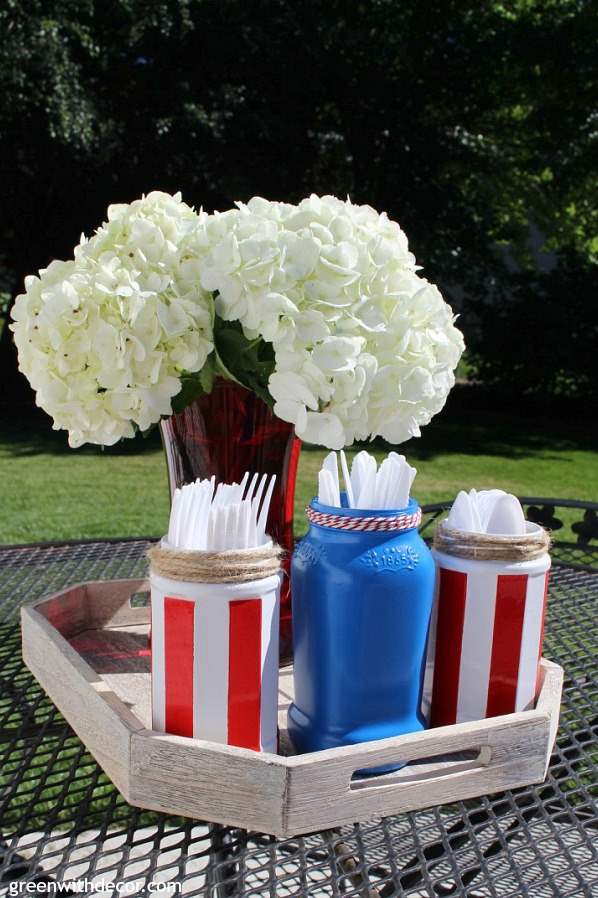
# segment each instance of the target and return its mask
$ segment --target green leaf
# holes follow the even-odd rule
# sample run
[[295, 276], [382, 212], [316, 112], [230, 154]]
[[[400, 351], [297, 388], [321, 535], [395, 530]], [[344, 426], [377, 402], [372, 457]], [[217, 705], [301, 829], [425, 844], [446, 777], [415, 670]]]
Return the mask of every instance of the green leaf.
[[143, 439], [146, 440], [152, 436], [156, 428], [157, 424], [152, 424], [144, 430], [140, 430], [138, 431]]
[[183, 374], [181, 377], [181, 389], [172, 400], [172, 405], [173, 413], [178, 413], [182, 411], [192, 402], [205, 392], [210, 392], [205, 390], [202, 384], [202, 372], [190, 374]]
[[251, 341], [246, 338], [239, 322], [225, 322], [217, 318], [215, 322], [214, 337], [217, 355], [217, 364], [224, 374], [252, 391], [272, 408], [273, 400], [268, 390], [268, 381], [275, 368], [274, 352], [271, 344], [259, 339]]
[[215, 365], [214, 352], [207, 359], [203, 367], [199, 373], [199, 379], [204, 393], [208, 394], [212, 391], [215, 378]]

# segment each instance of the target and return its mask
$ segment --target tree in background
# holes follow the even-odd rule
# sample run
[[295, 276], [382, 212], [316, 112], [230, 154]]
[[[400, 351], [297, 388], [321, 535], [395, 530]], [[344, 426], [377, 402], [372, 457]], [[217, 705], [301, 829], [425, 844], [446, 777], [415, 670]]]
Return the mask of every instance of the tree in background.
[[[3, 197], [0, 213], [0, 290], [11, 296], [20, 290], [23, 278], [55, 257], [67, 257], [82, 230], [88, 233], [101, 221], [109, 202], [128, 201], [151, 189], [182, 190], [187, 202], [220, 209], [256, 194], [294, 202], [309, 192], [333, 193], [386, 210], [404, 226], [429, 275], [461, 309], [474, 373], [487, 381], [553, 393], [591, 394], [598, 382], [592, 348], [598, 335], [594, 267], [598, 252], [596, 163], [598, 78], [595, 62], [598, 22], [592, 3], [581, 0], [518, 0], [486, 3], [404, 0], [69, 0], [5, 0], [0, 10], [0, 173]], [[16, 375], [14, 355], [5, 329], [0, 353], [4, 390], [15, 396], [25, 381]], [[552, 271], [541, 271], [530, 249], [530, 223], [541, 233], [552, 256]]]

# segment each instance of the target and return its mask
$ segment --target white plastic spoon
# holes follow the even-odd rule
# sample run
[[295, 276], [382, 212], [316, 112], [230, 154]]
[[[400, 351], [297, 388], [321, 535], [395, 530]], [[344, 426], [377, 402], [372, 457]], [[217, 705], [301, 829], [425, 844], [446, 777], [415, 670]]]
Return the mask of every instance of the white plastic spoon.
[[473, 504], [470, 496], [465, 491], [461, 490], [455, 499], [451, 508], [447, 519], [447, 523], [450, 528], [461, 531], [470, 532], [474, 531], [474, 519], [472, 509]]
[[486, 532], [490, 534], [515, 535], [521, 535], [525, 534], [526, 530], [525, 518], [520, 504], [518, 500], [514, 495], [506, 494], [497, 498], [487, 524]]
[[504, 490], [496, 489], [487, 490], [470, 491], [470, 495], [475, 498], [475, 503], [479, 515], [482, 532], [486, 532], [489, 520], [492, 514], [496, 504], [499, 499], [507, 494]]

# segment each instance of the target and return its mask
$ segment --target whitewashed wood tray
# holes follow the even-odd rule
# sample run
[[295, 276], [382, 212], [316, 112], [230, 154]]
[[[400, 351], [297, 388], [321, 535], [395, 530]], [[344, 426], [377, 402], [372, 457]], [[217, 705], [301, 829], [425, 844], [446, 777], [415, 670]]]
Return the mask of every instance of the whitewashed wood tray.
[[[151, 731], [150, 701], [149, 610], [146, 601], [147, 582], [142, 580], [89, 582], [65, 590], [21, 609], [24, 662], [128, 802], [138, 807], [241, 827], [287, 837], [543, 781], [557, 730], [563, 674], [561, 667], [543, 659], [541, 691], [536, 709], [343, 748], [292, 756], [286, 732], [286, 712], [292, 697], [292, 668], [282, 668], [278, 703], [282, 755], [269, 754]], [[355, 771], [400, 761], [411, 762], [395, 773], [356, 779]]]

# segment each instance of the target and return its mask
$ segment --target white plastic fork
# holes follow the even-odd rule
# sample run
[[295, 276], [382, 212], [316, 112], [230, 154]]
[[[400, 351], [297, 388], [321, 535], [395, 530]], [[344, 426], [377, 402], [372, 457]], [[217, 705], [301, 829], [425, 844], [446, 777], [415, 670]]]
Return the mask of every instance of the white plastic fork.
[[258, 479], [258, 472], [255, 472], [252, 477], [244, 497], [242, 498], [252, 500], [255, 489], [255, 486]]
[[268, 478], [268, 474], [263, 474], [258, 485], [254, 498], [252, 500], [252, 509], [254, 512], [257, 521], [259, 511], [259, 507], [263, 492]]
[[250, 480], [250, 473], [246, 472], [240, 482], [231, 484], [220, 483], [215, 490], [215, 477], [203, 481], [199, 479], [174, 491], [167, 538], [170, 545], [181, 549], [219, 551], [234, 548], [249, 548], [262, 544], [265, 538], [269, 508], [276, 480], [275, 476], [253, 474]]
[[175, 488], [172, 499], [172, 504], [169, 521], [169, 527], [167, 537], [168, 542], [171, 547], [177, 545], [177, 537], [176, 526], [178, 522], [178, 512], [180, 501], [180, 488]]
[[216, 522], [217, 510], [213, 505], [208, 511], [207, 531], [206, 538], [206, 551], [214, 551], [214, 534]]
[[250, 534], [251, 503], [244, 499], [239, 505], [239, 533], [238, 548], [247, 548], [252, 547], [249, 540]]
[[188, 522], [185, 543], [186, 549], [192, 549], [196, 548], [196, 540], [198, 527], [200, 519], [203, 494], [203, 489], [200, 481], [198, 480], [190, 486], [190, 492], [191, 496], [189, 508]]
[[246, 500], [248, 510], [247, 514], [249, 523], [248, 528], [247, 547], [254, 547], [258, 545], [257, 534], [257, 522], [256, 517], [253, 511], [252, 505], [250, 500]]
[[276, 475], [272, 475], [261, 508], [257, 522], [257, 545], [262, 545], [265, 540], [265, 534], [269, 509], [272, 496], [276, 480]]
[[249, 473], [250, 472], [246, 471], [243, 476], [239, 485], [238, 497], [237, 501], [241, 502], [243, 500], [244, 496], [245, 489], [249, 478]]
[[240, 507], [239, 503], [232, 503], [227, 508], [227, 516], [225, 534], [225, 539], [226, 549], [240, 548], [239, 541], [239, 511]]
[[193, 484], [187, 484], [182, 489], [182, 507], [180, 517], [180, 524], [179, 545], [183, 548], [189, 548], [190, 540], [189, 534], [193, 502]]

